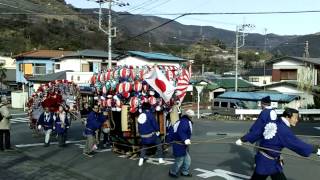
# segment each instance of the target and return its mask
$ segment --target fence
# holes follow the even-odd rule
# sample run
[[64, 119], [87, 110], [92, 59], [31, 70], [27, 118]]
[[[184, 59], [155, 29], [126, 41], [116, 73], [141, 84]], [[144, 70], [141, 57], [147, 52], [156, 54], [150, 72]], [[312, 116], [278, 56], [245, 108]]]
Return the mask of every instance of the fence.
[[[320, 109], [299, 109], [299, 113], [302, 119], [305, 120], [304, 118], [311, 119], [312, 121], [315, 115], [319, 115], [320, 118]], [[240, 119], [243, 120], [246, 115], [250, 116], [255, 115], [259, 115], [261, 111], [261, 109], [236, 109], [235, 112], [236, 115], [240, 115]], [[277, 114], [282, 114], [284, 110], [282, 109], [277, 109], [275, 110]]]

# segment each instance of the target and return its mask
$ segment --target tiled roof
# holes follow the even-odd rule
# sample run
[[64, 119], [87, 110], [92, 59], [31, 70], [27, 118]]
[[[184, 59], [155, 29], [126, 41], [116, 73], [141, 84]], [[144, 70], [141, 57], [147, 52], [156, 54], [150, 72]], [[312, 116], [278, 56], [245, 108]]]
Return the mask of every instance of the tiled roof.
[[[215, 83], [221, 87], [226, 89], [230, 89], [235, 87], [235, 78], [221, 78], [219, 79], [215, 79], [214, 82]], [[255, 85], [243, 79], [238, 79], [238, 88], [251, 88], [256, 87]]]
[[[65, 57], [92, 57], [101, 58], [106, 58], [104, 59], [108, 58], [108, 52], [106, 51], [100, 50], [96, 50], [86, 49], [84, 50], [83, 50], [75, 52], [69, 54], [64, 56], [64, 57], [59, 57], [56, 59], [61, 59]], [[119, 54], [112, 53], [112, 59], [118, 58]]]
[[66, 72], [74, 72], [71, 70], [65, 70], [67, 71], [63, 71], [55, 73], [43, 75], [38, 75], [30, 77], [27, 79], [28, 81], [37, 82], [50, 82], [55, 80], [59, 80], [66, 79]]
[[69, 51], [55, 50], [33, 50], [35, 51], [30, 51], [19, 54], [13, 57], [13, 58], [18, 59], [25, 58], [23, 57], [34, 58], [57, 58], [62, 57], [69, 54], [73, 53], [73, 51]]
[[282, 61], [288, 59], [301, 62], [307, 62], [313, 64], [320, 65], [320, 58], [310, 58], [300, 57], [290, 56], [286, 56], [284, 57], [278, 58], [267, 61], [265, 62], [269, 64], [270, 64]]
[[299, 96], [297, 95], [293, 95], [278, 93], [271, 93], [249, 92], [226, 92], [218, 96], [220, 98], [237, 99], [241, 100], [256, 101], [260, 101], [263, 97], [270, 96], [271, 101], [278, 102], [290, 102], [294, 100], [299, 98]]
[[138, 56], [142, 57], [146, 59], [155, 60], [172, 61], [186, 61], [186, 59], [181, 58], [174, 56], [170, 54], [160, 53], [154, 52], [150, 52], [134, 51], [128, 51], [128, 54], [132, 56]]
[[267, 76], [271, 76], [272, 74], [272, 69], [256, 68], [252, 68], [248, 70], [245, 74], [245, 75], [250, 76], [262, 76], [266, 75]]

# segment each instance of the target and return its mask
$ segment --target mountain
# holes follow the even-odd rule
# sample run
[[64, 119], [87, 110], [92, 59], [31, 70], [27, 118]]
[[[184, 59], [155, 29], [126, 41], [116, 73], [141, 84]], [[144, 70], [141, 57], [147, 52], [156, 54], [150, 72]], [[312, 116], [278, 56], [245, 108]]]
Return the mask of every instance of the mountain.
[[320, 34], [318, 33], [314, 33], [316, 34], [311, 34], [297, 37], [284, 42], [280, 44], [276, 47], [272, 49], [272, 53], [278, 55], [282, 56], [286, 55], [291, 56], [303, 56], [305, 49], [305, 42], [308, 41], [309, 51], [309, 56], [312, 58], [320, 57]]
[[[77, 9], [67, 4], [62, 0], [1, 0], [0, 12], [4, 13], [0, 16], [0, 52], [5, 53], [18, 53], [36, 48], [41, 49], [57, 49], [61, 48], [69, 50], [88, 49], [106, 49], [107, 36], [99, 30], [96, 11], [98, 9]], [[160, 51], [178, 54], [183, 50], [187, 50], [191, 45], [203, 40], [211, 42], [215, 42], [217, 46], [235, 47], [235, 32], [208, 26], [204, 26], [184, 25], [175, 21], [169, 23], [161, 27], [134, 39], [131, 38], [147, 30], [169, 21], [168, 19], [153, 16], [131, 15], [124, 15], [121, 13], [113, 12], [113, 25], [117, 27], [117, 36], [113, 41], [113, 45], [114, 49], [123, 50], [145, 50]], [[252, 33], [246, 36], [246, 47], [263, 50], [264, 44], [265, 39], [264, 35]], [[270, 34], [268, 36], [268, 45], [273, 47], [297, 37], [295, 36], [281, 36]], [[21, 14], [4, 14], [5, 13], [23, 13]], [[107, 22], [103, 21], [104, 25]], [[106, 12], [104, 17], [106, 19]], [[9, 6], [2, 5], [5, 4]]]

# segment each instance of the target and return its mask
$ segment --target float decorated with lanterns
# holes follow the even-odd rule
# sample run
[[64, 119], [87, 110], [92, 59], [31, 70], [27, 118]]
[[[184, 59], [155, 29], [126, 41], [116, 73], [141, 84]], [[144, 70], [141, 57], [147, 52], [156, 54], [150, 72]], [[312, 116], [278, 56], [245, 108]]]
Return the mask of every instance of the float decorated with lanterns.
[[166, 134], [166, 121], [169, 117], [171, 121], [175, 121], [179, 118], [176, 106], [180, 106], [187, 92], [187, 89], [190, 83], [190, 75], [191, 77], [190, 67], [184, 66], [179, 67], [173, 66], [155, 65], [153, 66], [117, 66], [93, 75], [91, 79], [91, 84], [95, 90], [95, 99], [105, 113], [110, 121], [110, 135], [115, 147], [119, 149], [133, 151], [136, 146], [138, 147], [140, 138], [137, 127], [137, 119], [141, 111], [141, 107], [143, 103], [149, 103], [154, 114], [159, 124], [161, 137]]
[[[35, 131], [37, 131], [36, 124], [39, 117], [44, 110], [44, 108], [48, 107], [50, 112], [57, 112], [60, 105], [62, 105], [65, 109], [69, 111], [71, 116], [76, 116], [76, 114], [79, 114], [80, 106], [80, 99], [81, 99], [79, 87], [71, 81], [65, 80], [56, 80], [51, 82], [43, 84], [36, 90], [28, 100], [27, 104], [29, 119], [29, 127]], [[71, 117], [72, 120], [77, 118]]]

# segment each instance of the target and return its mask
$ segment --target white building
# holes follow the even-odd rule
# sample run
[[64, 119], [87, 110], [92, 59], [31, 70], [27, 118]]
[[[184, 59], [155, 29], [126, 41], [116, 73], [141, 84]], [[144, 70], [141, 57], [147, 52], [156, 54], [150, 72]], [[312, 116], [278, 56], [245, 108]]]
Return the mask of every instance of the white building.
[[183, 63], [187, 62], [187, 60], [182, 58], [176, 57], [170, 54], [160, 53], [151, 52], [133, 51], [128, 51], [128, 53], [126, 57], [120, 59], [117, 61], [117, 65], [138, 66], [142, 66], [147, 65], [151, 66], [156, 64], [157, 65], [173, 66], [180, 67], [181, 63]]
[[[58, 72], [62, 71], [71, 70], [75, 72], [93, 72], [97, 73], [106, 68], [107, 68], [108, 62], [108, 52], [99, 50], [81, 50], [83, 51], [78, 51], [62, 57], [60, 57], [56, 59], [55, 60], [54, 72]], [[114, 59], [119, 55], [115, 54], [112, 54], [112, 64], [116, 66], [116, 62]]]
[[10, 57], [0, 56], [0, 64], [4, 64], [3, 67], [3, 68], [8, 69], [16, 69], [16, 66], [15, 59], [14, 59]]
[[251, 68], [245, 73], [244, 74], [244, 79], [248, 80], [248, 81], [257, 86], [262, 86], [267, 85], [272, 83], [272, 69], [258, 68]]

